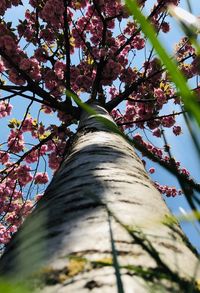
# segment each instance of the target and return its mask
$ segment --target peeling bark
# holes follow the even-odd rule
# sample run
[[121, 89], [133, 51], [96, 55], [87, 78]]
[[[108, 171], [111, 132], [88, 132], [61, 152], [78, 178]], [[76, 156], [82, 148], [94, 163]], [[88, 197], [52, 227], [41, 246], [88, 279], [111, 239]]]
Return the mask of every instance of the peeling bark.
[[[200, 278], [200, 272], [198, 268], [198, 258], [179, 226], [174, 220], [164, 201], [147, 174], [141, 161], [135, 153], [132, 146], [121, 136], [112, 132], [94, 117], [84, 113], [81, 118], [79, 128], [70, 151], [33, 213], [25, 222], [21, 229], [13, 238], [0, 261], [0, 273], [4, 276], [25, 280], [38, 280], [31, 283], [42, 293], [63, 292], [120, 292], [116, 284], [121, 282], [125, 292], [191, 292], [198, 291], [193, 280]], [[106, 110], [95, 104], [94, 109], [101, 115], [112, 121]]]

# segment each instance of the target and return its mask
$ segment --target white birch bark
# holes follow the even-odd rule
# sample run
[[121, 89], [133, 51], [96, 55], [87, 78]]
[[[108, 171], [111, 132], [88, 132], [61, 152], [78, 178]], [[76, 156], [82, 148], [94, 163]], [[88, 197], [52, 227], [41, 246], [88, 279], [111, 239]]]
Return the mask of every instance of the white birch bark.
[[[116, 270], [120, 269], [120, 277], [118, 277], [118, 285], [122, 281], [124, 292], [128, 293], [139, 292], [189, 292], [192, 278], [200, 279], [200, 272], [198, 266], [198, 258], [189, 246], [185, 237], [178, 224], [172, 221], [172, 217], [164, 201], [147, 174], [141, 161], [135, 153], [132, 146], [121, 136], [112, 132], [99, 122], [94, 117], [84, 113], [80, 122], [79, 130], [73, 143], [70, 151], [60, 169], [55, 175], [44, 196], [35, 210], [11, 242], [0, 262], [0, 270], [3, 275], [17, 276], [17, 279], [27, 280], [29, 273], [37, 272], [34, 278], [39, 277], [43, 284], [37, 290], [42, 293], [87, 292], [122, 292], [117, 285]], [[99, 114], [112, 120], [106, 111], [101, 106], [93, 106]], [[113, 255], [117, 251], [117, 259], [119, 267], [113, 264]], [[114, 241], [110, 241], [113, 233]]]

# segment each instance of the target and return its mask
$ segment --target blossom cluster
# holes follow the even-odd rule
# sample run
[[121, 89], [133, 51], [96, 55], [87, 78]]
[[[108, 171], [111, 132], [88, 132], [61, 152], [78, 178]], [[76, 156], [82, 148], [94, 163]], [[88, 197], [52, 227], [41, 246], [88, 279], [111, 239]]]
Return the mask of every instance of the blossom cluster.
[[[17, 36], [12, 33], [8, 27], [4, 23], [0, 23], [0, 49], [5, 52], [4, 53], [7, 57], [2, 58], [0, 67], [2, 72], [6, 70], [8, 72], [9, 80], [15, 84], [19, 85], [23, 85], [26, 82], [23, 75], [26, 74], [35, 80], [39, 80], [41, 78], [39, 62], [35, 57], [28, 58], [26, 54], [20, 47], [18, 43], [18, 39]], [[12, 60], [16, 65], [13, 67], [12, 63], [8, 60]], [[23, 70], [23, 74], [19, 72]]]
[[4, 102], [0, 102], [0, 118], [5, 117], [10, 115], [13, 107], [12, 106], [11, 104], [3, 101]]
[[166, 195], [168, 197], [174, 197], [178, 195], [181, 195], [182, 194], [182, 190], [176, 188], [175, 186], [171, 187], [166, 185], [162, 185], [157, 182], [154, 182], [154, 183], [156, 187], [161, 193]]
[[[3, 183], [0, 183], [0, 213], [1, 217], [0, 232], [0, 243], [2, 244], [6, 244], [10, 239], [12, 234], [16, 232], [18, 228], [21, 224], [24, 218], [31, 212], [33, 203], [32, 202], [28, 200], [25, 202], [22, 201], [22, 193], [20, 190], [16, 190], [15, 188], [16, 184], [14, 179], [12, 178], [6, 178]], [[12, 201], [9, 199], [12, 198]]]

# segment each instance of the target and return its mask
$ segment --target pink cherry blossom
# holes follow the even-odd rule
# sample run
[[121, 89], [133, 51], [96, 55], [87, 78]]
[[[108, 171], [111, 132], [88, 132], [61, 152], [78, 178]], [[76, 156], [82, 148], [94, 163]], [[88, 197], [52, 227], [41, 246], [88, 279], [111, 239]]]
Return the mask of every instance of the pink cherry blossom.
[[10, 157], [8, 153], [5, 151], [0, 151], [0, 163], [3, 164], [7, 163], [8, 162]]
[[34, 182], [36, 184], [46, 184], [48, 181], [49, 180], [48, 175], [47, 173], [43, 173], [39, 172], [35, 175]]
[[25, 186], [26, 185], [30, 182], [31, 182], [31, 181], [33, 177], [30, 172], [31, 168], [30, 166], [26, 165], [21, 165], [17, 168], [16, 169], [16, 175], [19, 181], [19, 183], [21, 186]]
[[8, 146], [10, 151], [14, 153], [18, 153], [22, 151], [24, 148], [24, 138], [22, 132], [20, 131], [14, 130], [12, 128], [9, 136], [8, 139]]
[[151, 174], [155, 173], [155, 167], [154, 169], [153, 167], [149, 169], [149, 173]]
[[0, 118], [5, 117], [10, 115], [13, 108], [13, 106], [9, 103], [2, 101], [4, 102], [0, 102]]
[[181, 134], [182, 130], [180, 126], [173, 126], [173, 132], [176, 136]]

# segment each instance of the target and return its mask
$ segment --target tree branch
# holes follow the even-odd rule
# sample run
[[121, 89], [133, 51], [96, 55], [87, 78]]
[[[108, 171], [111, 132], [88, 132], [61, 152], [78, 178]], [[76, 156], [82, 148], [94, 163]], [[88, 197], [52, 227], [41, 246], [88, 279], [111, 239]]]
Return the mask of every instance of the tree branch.
[[[102, 74], [104, 67], [107, 62], [108, 61], [105, 61], [104, 57], [100, 57], [100, 60], [98, 64], [97, 65], [96, 74], [95, 79], [93, 83], [92, 90], [91, 99], [94, 100], [96, 99], [97, 94], [99, 91], [101, 87], [100, 81], [101, 81]], [[102, 38], [102, 39], [99, 45], [99, 48], [104, 47], [105, 47], [106, 39], [107, 25], [107, 21], [106, 21], [101, 13], [100, 9], [95, 0], [94, 2], [94, 6], [98, 13], [103, 25]]]
[[142, 119], [131, 121], [119, 123], [117, 121], [117, 125], [119, 126], [132, 124], [137, 123], [144, 123], [150, 121], [157, 120], [167, 117], [176, 116], [180, 115], [184, 113], [187, 113], [187, 111], [180, 111], [182, 112], [177, 112], [173, 113], [160, 116], [157, 116], [146, 119]]
[[27, 82], [28, 86], [28, 90], [37, 95], [41, 97], [45, 103], [46, 104], [52, 108], [59, 110], [66, 113], [66, 114], [70, 114], [73, 116], [77, 114], [77, 108], [72, 106], [70, 107], [65, 103], [57, 101], [56, 99], [47, 92], [40, 87], [36, 82], [31, 79], [31, 78], [27, 73], [20, 69], [18, 65], [1, 49], [0, 50], [0, 54], [22, 77]]

